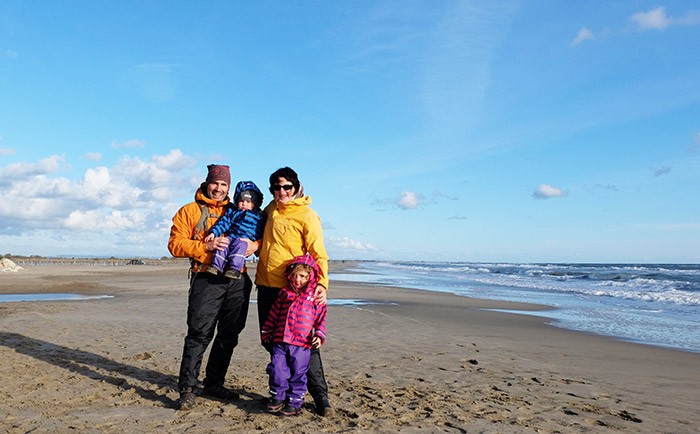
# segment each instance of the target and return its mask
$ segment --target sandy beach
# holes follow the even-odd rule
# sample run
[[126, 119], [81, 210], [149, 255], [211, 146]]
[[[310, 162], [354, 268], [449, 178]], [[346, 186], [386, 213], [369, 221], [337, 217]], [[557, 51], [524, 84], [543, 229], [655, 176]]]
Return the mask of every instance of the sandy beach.
[[534, 310], [537, 306], [473, 299], [451, 295], [363, 284], [331, 281], [330, 298], [372, 300], [377, 304], [329, 306], [328, 323], [329, 338], [322, 354], [336, 415], [328, 420], [314, 414], [308, 397], [306, 411], [296, 418], [265, 414], [259, 400], [267, 394], [266, 353], [259, 344], [256, 307], [251, 306], [247, 327], [234, 354], [226, 385], [242, 392], [240, 401], [229, 402], [200, 398], [192, 412], [175, 411], [176, 383], [184, 335], [188, 284], [186, 262], [161, 265], [102, 266], [90, 265], [60, 265], [26, 266], [19, 272], [0, 272], [0, 293], [73, 293], [114, 296], [99, 300], [0, 303], [0, 432], [16, 433], [65, 432], [87, 433], [146, 432], [172, 433], [247, 432], [337, 432], [573, 433], [594, 432], [695, 433], [700, 429], [700, 354], [646, 346], [561, 329], [547, 325], [542, 318], [491, 311], [486, 309]]

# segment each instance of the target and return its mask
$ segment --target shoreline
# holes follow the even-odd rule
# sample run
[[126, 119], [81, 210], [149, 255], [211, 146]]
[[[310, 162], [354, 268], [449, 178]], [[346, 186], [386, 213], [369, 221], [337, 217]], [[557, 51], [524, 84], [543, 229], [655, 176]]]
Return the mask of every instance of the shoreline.
[[[580, 331], [646, 345], [700, 353], [700, 332], [697, 321], [697, 304], [700, 300], [700, 295], [697, 291], [699, 267], [695, 266], [688, 268], [688, 277], [675, 265], [667, 270], [641, 269], [627, 265], [618, 270], [612, 269], [586, 268], [585, 264], [569, 264], [561, 268], [539, 267], [532, 268], [529, 264], [503, 265], [485, 265], [477, 270], [473, 265], [438, 263], [422, 266], [412, 264], [392, 263], [385, 267], [359, 264], [357, 269], [368, 273], [364, 276], [341, 274], [337, 277], [354, 282], [364, 281], [393, 286], [403, 286], [434, 292], [445, 292], [473, 298], [482, 298], [538, 304], [549, 307], [537, 312], [512, 310], [512, 313], [533, 314], [543, 317], [554, 327]], [[431, 271], [441, 277], [430, 276]]]
[[[639, 344], [548, 325], [546, 318], [486, 309], [540, 309], [537, 305], [468, 298], [451, 294], [338, 281], [331, 284], [331, 299], [362, 299], [394, 303], [329, 307], [329, 339], [322, 352], [336, 418], [325, 420], [308, 409], [297, 418], [283, 418], [263, 412], [258, 400], [266, 394], [266, 352], [258, 345], [256, 305], [252, 302], [247, 323], [227, 376], [227, 385], [242, 392], [241, 401], [229, 403], [201, 398], [189, 414], [175, 411], [177, 373], [186, 326], [187, 266], [179, 265], [113, 267], [75, 266], [28, 267], [18, 273], [0, 273], [0, 293], [23, 291], [100, 293], [114, 295], [114, 299], [67, 302], [0, 303], [0, 355], [6, 362], [0, 369], [5, 380], [1, 387], [0, 424], [9, 432], [47, 431], [114, 432], [132, 431], [161, 432], [206, 432], [231, 429], [241, 432], [299, 431], [304, 432], [345, 432], [353, 429], [368, 432], [636, 432], [693, 432], [700, 423], [696, 409], [700, 406], [700, 354]], [[339, 272], [338, 264], [332, 263], [331, 272]]]

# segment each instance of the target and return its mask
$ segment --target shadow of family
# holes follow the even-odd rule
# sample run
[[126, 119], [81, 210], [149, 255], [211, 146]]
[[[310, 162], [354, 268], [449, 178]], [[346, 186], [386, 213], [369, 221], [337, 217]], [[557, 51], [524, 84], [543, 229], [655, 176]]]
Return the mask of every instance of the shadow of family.
[[[70, 348], [57, 344], [11, 332], [0, 332], [0, 345], [10, 348], [17, 352], [64, 369], [98, 382], [105, 382], [126, 391], [132, 390], [144, 399], [154, 402], [167, 408], [178, 409], [177, 400], [169, 397], [167, 393], [177, 390], [177, 377], [151, 369], [131, 365], [116, 361], [101, 355], [74, 348]], [[244, 391], [238, 391], [242, 397], [249, 398], [234, 403], [252, 412], [259, 412], [259, 405], [250, 403], [257, 403], [263, 398], [261, 395]], [[156, 387], [148, 387], [149, 384]]]

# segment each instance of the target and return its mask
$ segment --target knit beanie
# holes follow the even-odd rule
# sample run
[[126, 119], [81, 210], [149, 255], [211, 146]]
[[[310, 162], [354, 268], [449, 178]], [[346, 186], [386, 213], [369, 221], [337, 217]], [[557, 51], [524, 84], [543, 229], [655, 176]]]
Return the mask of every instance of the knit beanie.
[[223, 181], [230, 185], [230, 180], [231, 178], [230, 173], [229, 166], [225, 165], [212, 165], [207, 165], [208, 171], [208, 175], [205, 182], [208, 184], [209, 183], [217, 181]]
[[259, 197], [258, 193], [252, 190], [244, 190], [246, 191], [242, 191], [238, 197], [238, 201], [245, 200], [249, 200], [254, 203], [254, 204], [259, 202]]

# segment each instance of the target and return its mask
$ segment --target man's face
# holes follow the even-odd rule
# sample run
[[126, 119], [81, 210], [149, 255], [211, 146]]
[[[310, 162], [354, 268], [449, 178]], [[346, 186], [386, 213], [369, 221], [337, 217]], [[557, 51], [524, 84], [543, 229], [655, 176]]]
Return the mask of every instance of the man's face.
[[228, 194], [229, 188], [229, 184], [221, 180], [217, 180], [207, 184], [207, 193], [209, 198], [216, 201], [223, 201]]

